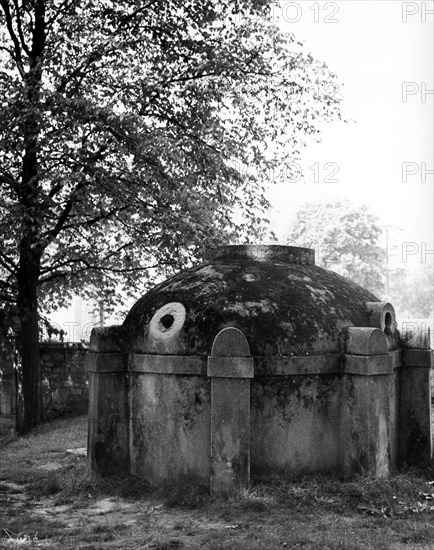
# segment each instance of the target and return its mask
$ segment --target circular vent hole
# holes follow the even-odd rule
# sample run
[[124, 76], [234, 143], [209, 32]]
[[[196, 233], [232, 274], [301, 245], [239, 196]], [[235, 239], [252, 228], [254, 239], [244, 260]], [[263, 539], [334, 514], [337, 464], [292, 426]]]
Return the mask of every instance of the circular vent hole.
[[392, 333], [391, 332], [392, 320], [392, 316], [390, 312], [386, 312], [384, 320], [385, 326], [385, 332], [388, 334]]
[[168, 329], [173, 325], [174, 321], [174, 316], [170, 314], [166, 314], [160, 319], [160, 323], [162, 324], [165, 329]]

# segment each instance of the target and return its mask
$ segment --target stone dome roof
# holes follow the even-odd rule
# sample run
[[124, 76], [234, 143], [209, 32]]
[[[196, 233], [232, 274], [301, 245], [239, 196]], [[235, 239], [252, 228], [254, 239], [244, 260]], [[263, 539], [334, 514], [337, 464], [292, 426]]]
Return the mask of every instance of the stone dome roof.
[[255, 356], [298, 355], [318, 355], [344, 352], [345, 328], [351, 326], [369, 326], [366, 302], [379, 302], [376, 296], [349, 280], [333, 272], [314, 265], [314, 251], [306, 248], [270, 245], [220, 247], [212, 260], [181, 272], [152, 289], [135, 304], [127, 316], [121, 330], [122, 348], [134, 353], [185, 355], [209, 355], [215, 336], [225, 327], [236, 327], [244, 333], [250, 345], [251, 354]]

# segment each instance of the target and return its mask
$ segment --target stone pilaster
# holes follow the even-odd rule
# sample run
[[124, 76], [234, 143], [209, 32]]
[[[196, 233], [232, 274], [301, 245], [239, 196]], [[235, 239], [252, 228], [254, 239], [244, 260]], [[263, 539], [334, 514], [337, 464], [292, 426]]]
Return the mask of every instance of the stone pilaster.
[[388, 353], [388, 344], [386, 336], [379, 328], [355, 328], [350, 328], [344, 367], [345, 373], [341, 421], [341, 450], [343, 473], [348, 476], [356, 474], [371, 475], [377, 478], [386, 478], [395, 464], [393, 450], [396, 431], [395, 420], [395, 395], [396, 387], [394, 373], [394, 356]]
[[410, 464], [423, 464], [432, 459], [433, 455], [432, 442], [431, 403], [431, 380], [433, 364], [433, 353], [431, 349], [408, 349], [402, 349], [402, 366], [400, 370], [400, 399], [398, 455], [400, 461]]
[[253, 378], [253, 359], [250, 355], [249, 345], [243, 333], [236, 328], [225, 328], [217, 335], [213, 343], [211, 355], [208, 359], [207, 373], [211, 380], [211, 463], [210, 486], [212, 492], [230, 492], [239, 488], [248, 487], [250, 479], [250, 378]]
[[129, 443], [128, 382], [124, 359], [117, 342], [116, 326], [105, 328], [93, 328], [86, 365], [89, 375], [89, 421], [88, 444], [88, 460], [92, 470], [102, 475], [106, 475], [129, 471]]

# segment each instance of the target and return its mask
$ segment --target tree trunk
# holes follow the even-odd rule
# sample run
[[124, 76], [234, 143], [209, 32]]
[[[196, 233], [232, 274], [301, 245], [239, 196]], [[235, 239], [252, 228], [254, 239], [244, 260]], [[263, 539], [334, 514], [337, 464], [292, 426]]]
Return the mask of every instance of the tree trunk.
[[32, 35], [32, 46], [28, 49], [29, 59], [29, 69], [25, 76], [26, 95], [27, 103], [24, 110], [23, 127], [24, 151], [22, 169], [22, 181], [19, 192], [21, 206], [23, 207], [22, 236], [20, 244], [20, 259], [17, 273], [18, 293], [17, 303], [20, 317], [20, 345], [22, 372], [22, 384], [24, 403], [23, 431], [27, 431], [38, 424], [42, 415], [41, 377], [38, 322], [38, 290], [41, 260], [44, 247], [41, 237], [41, 229], [42, 217], [40, 201], [40, 179], [38, 159], [38, 141], [40, 133], [40, 115], [42, 111], [40, 100], [40, 92], [42, 77], [43, 58], [46, 42], [45, 0], [35, 0], [32, 6], [34, 14], [34, 23]]
[[40, 423], [42, 410], [40, 357], [39, 345], [37, 291], [39, 272], [39, 258], [31, 257], [22, 249], [18, 274], [18, 306], [21, 324], [20, 337], [20, 348], [22, 371], [22, 385], [24, 405], [24, 412], [22, 429], [23, 433]]
[[39, 423], [41, 416], [40, 365], [38, 324], [38, 302], [37, 298], [40, 272], [40, 264], [43, 249], [41, 245], [41, 230], [39, 196], [39, 188], [37, 150], [37, 139], [38, 125], [30, 115], [26, 121], [25, 146], [25, 152], [23, 160], [23, 178], [21, 202], [24, 207], [23, 222], [23, 229], [20, 246], [20, 257], [17, 275], [18, 290], [17, 303], [20, 320], [20, 348], [22, 371], [22, 383], [24, 406], [23, 431], [28, 431]]

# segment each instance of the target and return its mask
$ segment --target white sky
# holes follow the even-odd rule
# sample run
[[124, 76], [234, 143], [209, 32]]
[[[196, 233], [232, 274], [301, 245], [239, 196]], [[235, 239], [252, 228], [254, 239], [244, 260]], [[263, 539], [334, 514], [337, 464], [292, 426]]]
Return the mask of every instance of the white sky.
[[[307, 201], [324, 198], [345, 198], [367, 204], [380, 219], [380, 224], [398, 226], [404, 231], [391, 230], [391, 235], [399, 244], [403, 241], [415, 242], [420, 249], [423, 241], [429, 251], [433, 249], [433, 223], [434, 183], [433, 174], [427, 173], [425, 183], [421, 177], [421, 163], [425, 162], [426, 170], [433, 170], [433, 93], [421, 94], [423, 82], [427, 90], [433, 90], [433, 40], [434, 14], [434, 2], [403, 2], [395, 0], [343, 0], [335, 2], [302, 0], [297, 2], [279, 2], [282, 7], [286, 5], [286, 21], [281, 25], [302, 40], [315, 57], [325, 62], [343, 84], [340, 90], [344, 96], [342, 107], [344, 118], [355, 119], [355, 123], [327, 125], [321, 144], [310, 144], [303, 154], [302, 165], [306, 180], [273, 186], [268, 195], [274, 207], [271, 217], [277, 236], [281, 239], [287, 230], [289, 219], [301, 204]], [[327, 162], [336, 163], [338, 170], [334, 177], [339, 183], [323, 182], [330, 170], [321, 169]], [[406, 184], [402, 180], [402, 166], [404, 162], [413, 163], [407, 170], [419, 170], [415, 175], [408, 175]], [[419, 91], [403, 102], [402, 91], [404, 82], [409, 82], [408, 87]], [[319, 162], [319, 183], [314, 184], [314, 172], [308, 168]], [[323, 22], [328, 17], [339, 22]], [[433, 255], [425, 257], [431, 263]]]

